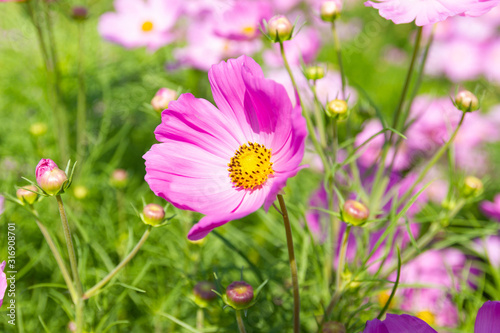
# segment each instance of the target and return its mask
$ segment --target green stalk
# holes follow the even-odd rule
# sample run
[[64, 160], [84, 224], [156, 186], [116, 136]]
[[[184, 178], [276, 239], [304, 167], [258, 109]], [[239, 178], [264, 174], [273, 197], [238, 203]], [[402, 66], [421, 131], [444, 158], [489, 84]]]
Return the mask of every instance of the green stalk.
[[242, 319], [241, 312], [240, 310], [236, 310], [236, 317], [239, 330], [240, 333], [246, 333], [246, 332], [243, 320]]
[[[74, 304], [77, 304], [78, 299], [78, 295], [76, 290], [74, 286], [69, 273], [59, 252], [46, 227], [37, 219], [36, 222], [46, 241], [54, 257], [64, 279], [69, 291]], [[38, 215], [37, 212], [33, 211], [34, 215]]]
[[449, 140], [440, 149], [433, 157], [419, 175], [419, 176], [412, 186], [402, 197], [399, 201], [399, 203], [402, 203], [409, 198], [408, 197], [412, 195], [414, 188], [420, 183], [431, 168], [441, 157], [443, 155], [453, 142], [460, 128], [463, 123], [465, 116], [467, 112], [463, 112], [462, 116], [455, 130]]
[[148, 227], [139, 241], [130, 253], [105, 277], [98, 283], [83, 294], [83, 299], [87, 299], [93, 296], [117, 274], [120, 270], [124, 268], [131, 259], [135, 256], [146, 241], [149, 236], [150, 232], [151, 232], [152, 226], [148, 226]]
[[300, 333], [300, 304], [299, 287], [297, 269], [297, 264], [295, 258], [293, 242], [291, 226], [290, 223], [286, 205], [283, 196], [280, 194], [277, 195], [285, 227], [289, 259], [292, 281], [293, 290], [294, 306], [294, 333]]
[[60, 195], [56, 195], [56, 198], [61, 218], [62, 225], [67, 246], [70, 263], [71, 269], [72, 269], [73, 279], [75, 282], [78, 296], [81, 297], [82, 293], [83, 293], [82, 286], [79, 276], [76, 256], [72, 240], [71, 233], [69, 225], [65, 211], [62, 199]]
[[339, 39], [334, 20], [331, 25], [334, 42], [335, 50], [336, 53], [341, 76], [342, 88], [342, 97], [344, 100], [347, 98], [345, 88], [346, 90], [346, 80], [345, 71], [343, 66], [341, 48], [340, 39]]
[[203, 331], [204, 315], [203, 309], [199, 307], [197, 310], [196, 328], [201, 332]]
[[309, 115], [305, 107], [302, 99], [297, 85], [291, 69], [286, 56], [284, 49], [283, 42], [280, 42], [280, 49], [282, 58], [293, 85], [295, 91], [298, 97], [302, 112], [303, 115], [306, 121], [308, 131], [316, 151], [320, 157], [322, 161], [325, 170], [329, 169], [329, 164], [325, 156], [322, 148], [315, 135], [314, 127], [313, 126]]
[[86, 143], [86, 100], [85, 89], [84, 66], [84, 49], [83, 44], [84, 30], [84, 23], [78, 23], [78, 52], [79, 56], [78, 63], [78, 84], [77, 107], [77, 138], [76, 142], [77, 148], [77, 155], [80, 160], [84, 158]]
[[323, 149], [327, 146], [327, 140], [325, 130], [323, 111], [322, 107], [320, 107], [321, 104], [317, 97], [316, 88], [316, 83], [315, 79], [312, 85], [311, 84], [311, 89], [313, 93], [314, 97], [314, 106], [316, 125], [319, 134], [320, 142]]
[[336, 288], [333, 296], [331, 301], [328, 306], [324, 314], [321, 325], [322, 326], [326, 320], [330, 315], [334, 307], [340, 298], [342, 291], [342, 276], [344, 269], [347, 249], [348, 241], [351, 230], [351, 225], [347, 225], [345, 232], [343, 236], [341, 247], [338, 259], [338, 262], [336, 278]]

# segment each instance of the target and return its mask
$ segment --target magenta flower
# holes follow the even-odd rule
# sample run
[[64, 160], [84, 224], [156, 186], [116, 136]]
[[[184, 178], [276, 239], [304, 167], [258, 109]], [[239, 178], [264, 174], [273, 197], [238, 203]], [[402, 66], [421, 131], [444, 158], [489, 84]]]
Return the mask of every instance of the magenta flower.
[[263, 1], [236, 1], [231, 8], [223, 13], [221, 18], [217, 19], [217, 24], [215, 30], [216, 35], [233, 40], [252, 40], [260, 35], [259, 27], [260, 27], [263, 19], [269, 19], [272, 15], [271, 5], [267, 2]]
[[[387, 314], [386, 320], [382, 321], [375, 319], [367, 322], [363, 333], [438, 333], [430, 327], [427, 323], [420, 319], [406, 314], [401, 315]], [[500, 302], [496, 301], [486, 301], [478, 312], [475, 323], [474, 333], [497, 333], [500, 326]]]
[[6, 261], [3, 261], [0, 265], [0, 308], [3, 303], [4, 296], [7, 289], [7, 280], [6, 275], [4, 271], [6, 265]]
[[205, 215], [189, 232], [188, 239], [195, 240], [203, 238], [212, 230], [232, 220], [242, 218], [263, 206], [268, 209], [288, 179], [297, 173], [304, 153], [304, 143], [307, 133], [304, 119], [297, 108], [293, 108], [283, 86], [271, 80], [265, 79], [260, 66], [251, 58], [243, 56], [212, 66], [208, 75], [217, 108], [207, 101], [188, 94], [181, 95], [179, 99], [170, 103], [169, 108], [162, 113], [162, 122], [155, 131], [156, 139], [162, 143], [153, 145], [144, 156], [146, 163], [146, 180], [155, 194], [164, 198], [178, 208], [200, 212]]
[[[474, 14], [479, 14], [480, 8], [483, 8], [483, 4], [480, 3], [481, 0], [377, 0], [375, 1], [369, 1], [365, 2], [365, 6], [372, 7], [378, 9], [381, 16], [392, 21], [396, 24], [409, 23], [415, 21], [416, 26], [422, 26], [439, 22], [456, 15], [469, 13]], [[474, 10], [478, 8], [478, 13]]]
[[365, 329], [362, 333], [431, 333], [438, 333], [433, 329], [424, 321], [418, 318], [405, 314], [401, 315], [387, 314], [386, 319], [383, 321], [376, 319], [367, 322]]
[[500, 222], [500, 194], [496, 195], [493, 202], [488, 201], [484, 201], [480, 203], [480, 208], [483, 213], [488, 217], [498, 221]]
[[477, 251], [477, 252], [485, 257], [493, 267], [497, 269], [500, 268], [500, 237], [495, 235], [487, 236], [484, 240], [482, 239], [477, 239], [472, 245], [473, 249]]
[[117, 13], [106, 13], [101, 16], [99, 22], [98, 29], [103, 38], [128, 48], [136, 48], [146, 46], [148, 50], [153, 51], [173, 41], [175, 36], [171, 30], [175, 23], [180, 13], [180, 2], [175, 0], [115, 0], [114, 5]]

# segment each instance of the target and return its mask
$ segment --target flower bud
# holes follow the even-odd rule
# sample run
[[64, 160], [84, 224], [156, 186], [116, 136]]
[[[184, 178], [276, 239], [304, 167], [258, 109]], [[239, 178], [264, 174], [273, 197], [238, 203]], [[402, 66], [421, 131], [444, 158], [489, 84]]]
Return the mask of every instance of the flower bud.
[[268, 31], [269, 36], [273, 42], [281, 42], [292, 39], [293, 26], [289, 20], [285, 16], [281, 15], [273, 16], [269, 21], [267, 25]]
[[165, 216], [165, 212], [162, 206], [152, 203], [147, 205], [146, 205], [143, 210], [143, 222], [152, 226], [156, 226], [160, 224], [163, 220]]
[[464, 91], [459, 92], [455, 97], [455, 105], [458, 109], [462, 111], [467, 112], [475, 111], [479, 109], [479, 103], [478, 99], [472, 92], [464, 90]]
[[328, 22], [332, 22], [336, 20], [339, 17], [340, 13], [340, 5], [335, 1], [325, 1], [321, 4], [320, 11], [320, 16], [323, 21]]
[[68, 324], [68, 330], [71, 332], [76, 332], [77, 330], [77, 326], [75, 322], [71, 321]]
[[162, 88], [157, 91], [151, 102], [151, 104], [155, 111], [161, 112], [162, 111], [168, 108], [169, 103], [175, 100], [179, 97], [178, 96], [177, 92], [171, 89], [166, 88]]
[[483, 193], [483, 184], [481, 180], [473, 176], [467, 176], [464, 181], [464, 184], [462, 190], [462, 194], [466, 197], [476, 197]]
[[355, 226], [359, 226], [365, 223], [369, 216], [369, 210], [363, 203], [353, 200], [347, 200], [344, 204], [342, 214], [344, 222], [351, 224]]
[[46, 124], [42, 122], [38, 122], [31, 125], [29, 130], [31, 135], [35, 136], [36, 137], [43, 136], [47, 131], [47, 126]]
[[237, 281], [232, 283], [227, 287], [226, 292], [227, 303], [232, 307], [237, 310], [241, 310], [247, 308], [254, 299], [254, 292], [252, 286], [247, 283], [243, 281]]
[[86, 7], [82, 6], [76, 6], [72, 8], [71, 13], [71, 17], [76, 20], [82, 21], [87, 19], [88, 17], [88, 11]]
[[317, 66], [310, 66], [306, 68], [304, 73], [305, 77], [309, 80], [317, 80], [323, 78], [325, 74], [323, 67]]
[[326, 107], [326, 112], [328, 116], [334, 119], [338, 120], [342, 120], [347, 118], [348, 114], [348, 106], [346, 101], [338, 99], [336, 99], [329, 102]]
[[31, 185], [29, 186], [24, 187], [26, 188], [19, 188], [16, 193], [17, 198], [23, 203], [27, 203], [31, 205], [35, 202], [38, 196], [37, 192], [38, 190], [35, 186]]
[[112, 173], [110, 181], [111, 185], [117, 188], [123, 188], [127, 185], [128, 181], [128, 174], [126, 170], [122, 169], [116, 169]]
[[67, 175], [63, 170], [59, 169], [55, 162], [49, 159], [42, 159], [38, 164], [36, 168], [36, 179], [38, 184], [47, 194], [52, 195], [57, 195], [61, 191], [63, 186], [68, 179]]
[[195, 297], [195, 302], [198, 306], [203, 307], [207, 307], [208, 303], [212, 301], [218, 296], [212, 291], [216, 289], [216, 288], [215, 284], [211, 282], [207, 281], [202, 281], [197, 283], [193, 289], [193, 293]]
[[75, 186], [73, 191], [74, 195], [77, 199], [82, 200], [86, 198], [88, 194], [88, 190], [85, 186], [81, 185], [76, 185], [78, 186]]
[[346, 329], [344, 325], [343, 324], [339, 322], [329, 321], [324, 324], [322, 329], [322, 333], [346, 333]]

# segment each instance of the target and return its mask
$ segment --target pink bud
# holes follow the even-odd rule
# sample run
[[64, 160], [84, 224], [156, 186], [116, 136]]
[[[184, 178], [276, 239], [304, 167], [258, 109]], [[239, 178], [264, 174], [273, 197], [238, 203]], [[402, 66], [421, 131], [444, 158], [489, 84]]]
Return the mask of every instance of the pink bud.
[[243, 281], [237, 281], [232, 283], [227, 287], [226, 292], [227, 302], [234, 308], [239, 310], [245, 308], [253, 301], [254, 295], [253, 287], [247, 283]]
[[343, 214], [344, 222], [349, 223], [355, 226], [359, 226], [365, 223], [369, 216], [369, 210], [363, 203], [353, 200], [347, 200], [343, 207]]
[[218, 296], [211, 290], [215, 290], [216, 288], [215, 284], [213, 282], [205, 281], [201, 281], [196, 284], [193, 290], [194, 295], [198, 298], [205, 301], [210, 301], [216, 298]]
[[61, 189], [64, 183], [68, 178], [64, 171], [58, 168], [57, 164], [53, 161], [49, 159], [42, 159], [38, 164], [36, 168], [36, 179], [38, 184], [47, 194], [52, 195], [56, 195]]
[[160, 88], [154, 97], [151, 102], [151, 104], [156, 111], [161, 111], [168, 108], [169, 103], [172, 101], [176, 100], [178, 96], [177, 92], [171, 89], [165, 88]]
[[145, 223], [150, 225], [155, 226], [161, 223], [163, 220], [165, 216], [165, 212], [162, 206], [152, 203], [147, 205], [146, 205], [143, 210], [144, 221]]
[[340, 5], [335, 1], [325, 1], [321, 4], [320, 11], [320, 15], [322, 20], [326, 22], [333, 22], [340, 14]]
[[282, 42], [291, 39], [292, 36], [293, 26], [289, 20], [284, 15], [278, 15], [271, 18], [268, 23], [268, 34], [272, 40], [272, 41], [277, 42]]
[[21, 188], [19, 188], [16, 193], [17, 198], [22, 202], [25, 203], [32, 204], [36, 201], [38, 194], [33, 192], [37, 192], [37, 188], [32, 185], [24, 187], [27, 189]]
[[122, 188], [126, 186], [128, 181], [128, 174], [126, 170], [122, 169], [115, 169], [112, 174], [110, 181], [113, 186], [117, 188]]

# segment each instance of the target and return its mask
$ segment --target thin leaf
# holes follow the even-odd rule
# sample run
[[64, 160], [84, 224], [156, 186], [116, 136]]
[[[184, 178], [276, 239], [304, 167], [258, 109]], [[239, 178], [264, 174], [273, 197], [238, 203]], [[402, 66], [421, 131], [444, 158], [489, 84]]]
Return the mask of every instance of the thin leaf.
[[389, 307], [390, 304], [395, 294], [399, 284], [401, 269], [401, 257], [399, 247], [397, 247], [398, 259], [398, 267], [396, 281], [394, 284], [393, 288], [390, 295], [383, 308], [377, 317], [380, 320], [383, 316]]

